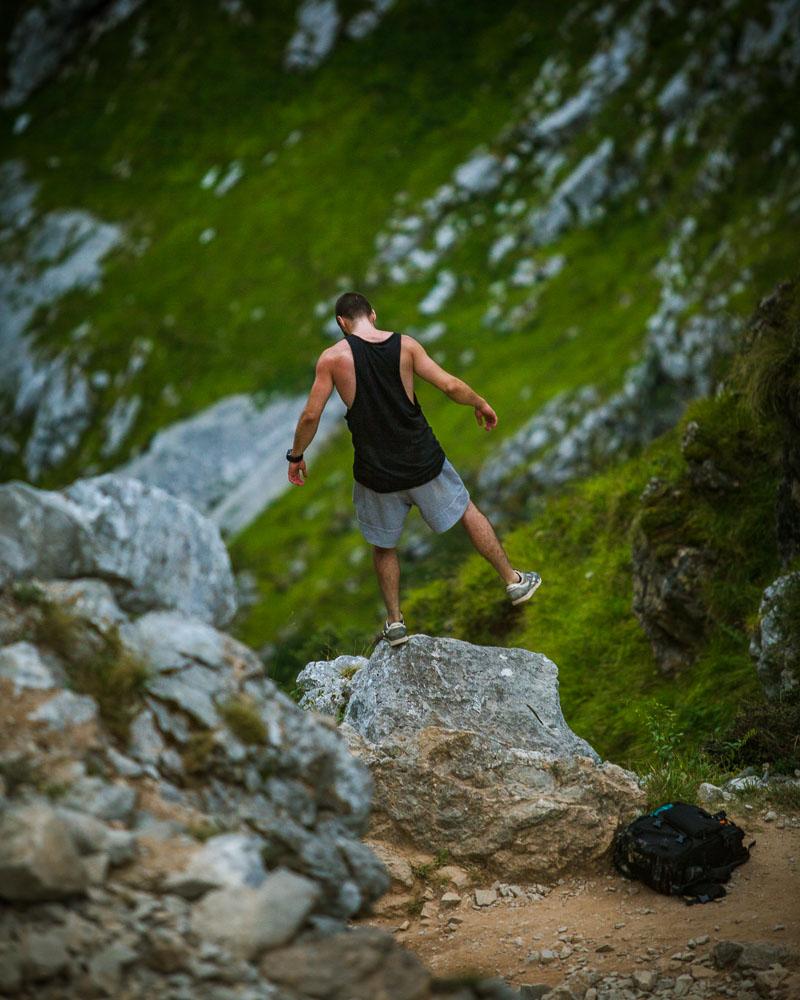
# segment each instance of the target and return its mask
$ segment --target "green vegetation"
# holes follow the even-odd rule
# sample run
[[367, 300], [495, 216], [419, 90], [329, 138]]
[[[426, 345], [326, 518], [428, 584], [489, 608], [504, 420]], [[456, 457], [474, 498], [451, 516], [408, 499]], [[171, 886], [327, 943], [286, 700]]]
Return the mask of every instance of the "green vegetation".
[[[286, 73], [281, 58], [295, 26], [295, 0], [249, 2], [254, 22], [244, 26], [222, 14], [217, 0], [165, 0], [104, 35], [26, 103], [29, 127], [15, 134], [16, 110], [0, 110], [10, 152], [41, 187], [37, 210], [79, 207], [126, 228], [126, 241], [105, 260], [101, 291], [74, 291], [34, 318], [33, 339], [45, 354], [69, 348], [112, 377], [79, 449], [37, 485], [57, 488], [90, 471], [106, 471], [147, 446], [156, 431], [235, 391], [263, 398], [308, 390], [317, 353], [330, 343], [313, 308], [347, 285], [363, 289], [376, 303], [380, 325], [409, 332], [430, 322], [417, 309], [436, 274], [399, 284], [374, 271], [375, 238], [402, 214], [423, 216], [421, 205], [479, 145], [506, 156], [532, 107], [530, 91], [548, 58], [561, 73], [560, 102], [576, 94], [584, 65], [604, 44], [592, 4], [577, 18], [553, 4], [515, 0], [503, 5], [402, 0], [367, 42], [341, 38], [332, 56], [311, 74]], [[747, 648], [761, 590], [776, 574], [775, 491], [800, 459], [785, 443], [799, 440], [797, 307], [776, 339], [754, 339], [743, 355], [734, 391], [690, 406], [683, 423], [641, 453], [551, 497], [509, 507], [504, 540], [515, 564], [539, 568], [545, 583], [533, 602], [514, 610], [460, 528], [431, 537], [414, 510], [405, 529], [431, 540], [428, 556], [403, 562], [404, 611], [412, 629], [540, 650], [559, 665], [563, 708], [570, 724], [604, 754], [625, 762], [657, 761], [643, 707], [658, 702], [689, 756], [706, 741], [745, 738], [734, 719], [741, 704], [764, 706]], [[689, 214], [697, 228], [683, 255], [675, 293], [699, 294], [693, 310], [722, 295], [731, 316], [745, 317], [785, 273], [797, 233], [797, 180], [792, 149], [769, 153], [783, 125], [800, 128], [800, 106], [771, 61], [753, 70], [752, 100], [701, 103], [695, 139], [668, 141], [657, 95], [692, 55], [693, 79], [719, 50], [719, 32], [691, 29], [681, 4], [676, 17], [657, 11], [647, 56], [588, 125], [567, 142], [549, 185], [526, 162], [495, 191], [466, 201], [453, 215], [470, 233], [437, 264], [458, 274], [459, 289], [439, 316], [448, 328], [430, 349], [438, 361], [473, 384], [498, 409], [499, 430], [489, 435], [430, 386], [419, 386], [418, 396], [444, 447], [473, 493], [480, 468], [501, 442], [558, 393], [588, 384], [613, 393], [640, 349], [662, 291], [657, 267]], [[323, 449], [309, 449], [310, 482], [281, 496], [229, 545], [235, 566], [256, 574], [260, 600], [235, 621], [236, 635], [265, 654], [271, 676], [288, 691], [308, 660], [372, 651], [384, 612], [366, 546], [352, 517], [350, 444], [345, 431]], [[684, 544], [713, 554], [702, 597], [709, 613], [692, 662], [677, 679], [662, 675], [633, 611], [632, 550], [638, 541], [665, 562]], [[614, 139], [617, 166], [631, 168], [632, 185], [589, 226], [573, 228], [542, 250], [519, 244], [499, 267], [488, 263], [488, 250], [510, 205], [520, 200], [527, 214], [604, 138]], [[42, 640], [64, 656], [73, 686], [98, 698], [103, 716], [122, 735], [141, 697], [144, 669], [123, 652], [115, 636], [92, 637], [70, 616], [50, 610], [42, 617]], [[102, 413], [135, 394], [143, 400], [137, 423], [118, 454], [102, 455]], [[566, 259], [561, 273], [536, 287], [516, 286], [507, 278], [525, 256], [542, 262], [558, 253]], [[771, 20], [769, 0], [758, 0], [727, 11], [723, 48], [732, 51], [747, 19]], [[238, 700], [226, 707], [228, 726], [248, 743], [264, 740], [260, 721]], [[233, 160], [242, 164], [243, 178], [222, 197], [200, 183], [210, 169], [224, 172]], [[500, 278], [507, 282], [503, 313], [519, 317], [503, 328], [483, 324]], [[185, 750], [187, 772], [202, 772], [214, 752], [210, 733]], [[730, 160], [729, 172], [707, 197], [701, 178], [711, 156]], [[790, 761], [793, 753], [752, 737], [739, 751]], [[716, 492], [699, 484], [693, 472], [708, 461], [726, 485]], [[21, 455], [3, 453], [2, 478], [26, 478]], [[153, 346], [142, 369], [126, 374], [133, 348], [146, 339]], [[134, 59], [130, 41], [143, 22], [147, 54]], [[17, 600], [36, 605], [38, 594], [21, 586]], [[637, 8], [627, 0], [617, 9], [620, 23]], [[355, 0], [340, 0], [344, 17], [358, 9]], [[88, 319], [88, 332], [77, 344], [71, 334]], [[3, 38], [12, 24], [9, 11], [0, 16]], [[637, 167], [637, 143], [652, 140]]]
[[37, 615], [33, 619], [33, 641], [50, 649], [59, 657], [65, 668], [68, 685], [78, 693], [90, 695], [97, 702], [101, 718], [109, 732], [122, 742], [127, 742], [130, 724], [142, 705], [149, 673], [147, 666], [124, 646], [115, 624], [101, 630], [82, 616], [55, 602], [46, 599], [39, 602]]
[[254, 702], [245, 695], [235, 695], [219, 705], [219, 714], [230, 730], [244, 744], [262, 744], [266, 742], [267, 733], [265, 725]]

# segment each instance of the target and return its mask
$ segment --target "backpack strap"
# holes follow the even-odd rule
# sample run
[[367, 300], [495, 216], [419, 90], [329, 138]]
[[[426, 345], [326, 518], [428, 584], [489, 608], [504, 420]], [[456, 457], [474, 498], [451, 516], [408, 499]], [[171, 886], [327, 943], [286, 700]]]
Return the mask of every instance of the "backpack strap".
[[686, 905], [693, 905], [705, 903], [723, 897], [727, 894], [723, 885], [717, 882], [709, 881], [699, 883], [693, 887], [694, 896], [686, 900]]

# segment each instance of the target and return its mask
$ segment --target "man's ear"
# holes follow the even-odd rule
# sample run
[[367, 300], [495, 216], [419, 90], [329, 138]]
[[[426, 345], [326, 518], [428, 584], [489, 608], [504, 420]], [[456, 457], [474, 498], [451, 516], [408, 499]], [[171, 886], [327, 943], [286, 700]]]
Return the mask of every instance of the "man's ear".
[[373, 308], [370, 313], [369, 319], [374, 326], [377, 318], [377, 315], [375, 309]]
[[343, 333], [346, 333], [346, 330], [342, 320], [341, 316], [337, 315], [335, 318], [337, 323], [339, 327]]

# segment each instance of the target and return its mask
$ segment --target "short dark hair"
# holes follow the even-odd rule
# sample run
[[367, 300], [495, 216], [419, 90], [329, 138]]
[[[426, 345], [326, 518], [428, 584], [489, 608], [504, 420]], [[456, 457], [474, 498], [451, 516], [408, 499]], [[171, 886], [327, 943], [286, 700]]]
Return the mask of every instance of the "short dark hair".
[[372, 311], [372, 306], [365, 296], [357, 292], [344, 292], [336, 301], [335, 310], [335, 315], [343, 317], [350, 320], [354, 320], [362, 316], [369, 316]]

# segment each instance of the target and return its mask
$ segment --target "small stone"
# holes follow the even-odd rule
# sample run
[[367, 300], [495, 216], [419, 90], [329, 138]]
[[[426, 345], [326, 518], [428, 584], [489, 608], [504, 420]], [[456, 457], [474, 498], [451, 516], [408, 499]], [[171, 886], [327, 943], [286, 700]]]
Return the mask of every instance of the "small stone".
[[776, 932], [781, 931], [785, 929], [785, 925], [781, 923], [780, 923], [773, 925], [773, 931]]
[[36, 981], [51, 979], [60, 973], [68, 965], [69, 957], [61, 933], [57, 931], [48, 931], [41, 933], [30, 933], [26, 938], [23, 945], [23, 965], [26, 978]]
[[673, 992], [675, 997], [682, 997], [686, 995], [692, 987], [694, 981], [692, 977], [686, 973], [677, 977]]
[[555, 961], [556, 961], [557, 957], [556, 953], [552, 950], [548, 949], [543, 949], [540, 953], [539, 960], [541, 964], [550, 964]]
[[158, 972], [170, 974], [178, 971], [186, 966], [189, 955], [188, 949], [181, 935], [166, 928], [154, 928], [148, 932], [144, 939], [145, 951], [145, 959], [150, 967]]
[[461, 905], [462, 897], [457, 892], [448, 891], [441, 896], [440, 904], [443, 909], [454, 909]]
[[595, 948], [595, 953], [609, 953], [614, 951], [612, 944], [604, 943]]
[[108, 873], [110, 861], [109, 856], [105, 853], [99, 853], [83, 858], [83, 864], [86, 871], [91, 885], [102, 885], [105, 881]]
[[635, 985], [640, 990], [648, 992], [652, 990], [656, 983], [658, 977], [656, 972], [649, 970], [638, 970], [633, 973], [632, 978]]
[[438, 905], [432, 900], [424, 903], [421, 912], [421, 918], [425, 920], [431, 920], [436, 918], [438, 914]]
[[22, 958], [15, 946], [12, 950], [0, 949], [0, 991], [6, 994], [12, 994], [17, 992], [22, 983]]
[[490, 906], [497, 901], [498, 897], [497, 891], [494, 889], [475, 889], [474, 894], [475, 902], [477, 906], [482, 907]]
[[763, 818], [765, 822], [771, 822], [775, 821], [778, 817], [776, 812], [772, 810], [768, 810]]
[[397, 931], [401, 932], [408, 931], [410, 924], [410, 920], [405, 920], [398, 926]]

